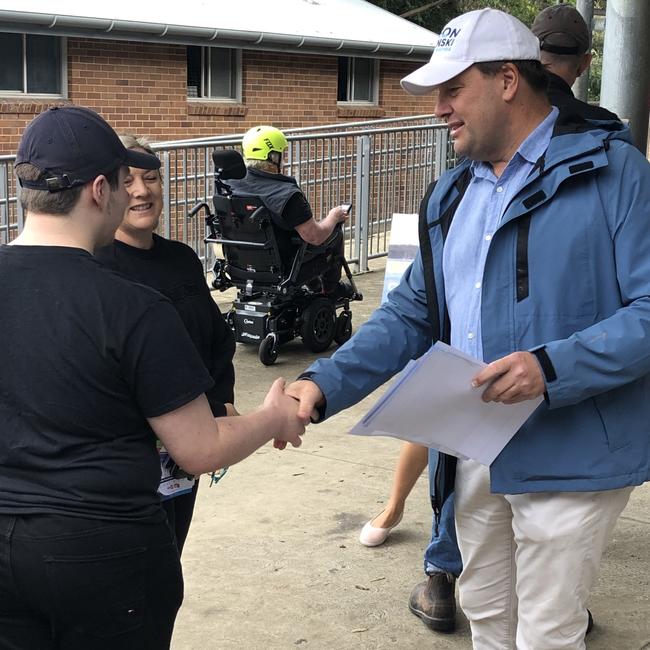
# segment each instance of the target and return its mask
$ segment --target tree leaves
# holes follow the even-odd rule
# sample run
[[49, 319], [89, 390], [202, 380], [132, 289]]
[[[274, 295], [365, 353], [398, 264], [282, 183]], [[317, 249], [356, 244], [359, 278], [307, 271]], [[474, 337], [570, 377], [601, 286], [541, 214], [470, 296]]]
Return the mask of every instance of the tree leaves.
[[[505, 11], [517, 17], [525, 24], [530, 26], [538, 13], [546, 7], [556, 4], [556, 0], [414, 0], [367, 0], [373, 4], [393, 13], [399, 15], [420, 9], [422, 10], [405, 18], [435, 32], [439, 32], [449, 20], [468, 11], [489, 7]], [[575, 0], [569, 0], [569, 4], [575, 4]]]

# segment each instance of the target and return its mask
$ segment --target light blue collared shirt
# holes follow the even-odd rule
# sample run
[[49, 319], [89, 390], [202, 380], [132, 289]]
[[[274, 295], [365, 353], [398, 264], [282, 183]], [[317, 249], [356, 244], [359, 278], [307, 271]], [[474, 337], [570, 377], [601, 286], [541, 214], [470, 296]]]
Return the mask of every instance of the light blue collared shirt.
[[471, 166], [472, 179], [457, 209], [448, 234], [443, 254], [443, 266], [446, 301], [451, 324], [451, 345], [476, 358], [483, 360], [481, 325], [481, 310], [483, 275], [487, 255], [491, 240], [509, 203], [523, 185], [536, 162], [548, 147], [559, 110], [554, 106], [549, 114], [522, 143], [498, 179], [494, 174], [491, 165], [484, 162], [473, 162]]

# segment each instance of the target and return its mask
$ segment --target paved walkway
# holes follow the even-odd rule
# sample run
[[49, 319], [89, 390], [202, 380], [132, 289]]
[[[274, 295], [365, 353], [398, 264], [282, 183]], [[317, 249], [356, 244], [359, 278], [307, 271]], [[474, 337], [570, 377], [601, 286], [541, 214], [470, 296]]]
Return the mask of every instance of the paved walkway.
[[[218, 486], [210, 488], [204, 476], [198, 498], [194, 521], [184, 553], [186, 597], [176, 625], [173, 650], [223, 649], [228, 650], [341, 649], [470, 649], [469, 628], [460, 614], [458, 633], [451, 635], [433, 634], [406, 609], [411, 587], [422, 579], [422, 551], [429, 539], [431, 514], [424, 475], [413, 489], [403, 521], [384, 546], [373, 549], [362, 547], [356, 540], [363, 523], [383, 508], [400, 443], [391, 439], [367, 439], [348, 436], [347, 432], [374, 400], [372, 396], [363, 403], [321, 425], [310, 427], [301, 449], [279, 452], [267, 446], [231, 470]], [[596, 623], [588, 644], [589, 650], [650, 650], [650, 487], [637, 489], [618, 524], [590, 604]], [[314, 357], [297, 341], [284, 347], [275, 366], [263, 367], [258, 361], [255, 347], [238, 346], [236, 358], [238, 408], [246, 412], [259, 404], [272, 380], [280, 375], [292, 380]], [[384, 272], [379, 263], [375, 271], [357, 278], [366, 299], [354, 305], [354, 320], [357, 327], [378, 304]], [[221, 295], [217, 301], [227, 304], [227, 295]]]

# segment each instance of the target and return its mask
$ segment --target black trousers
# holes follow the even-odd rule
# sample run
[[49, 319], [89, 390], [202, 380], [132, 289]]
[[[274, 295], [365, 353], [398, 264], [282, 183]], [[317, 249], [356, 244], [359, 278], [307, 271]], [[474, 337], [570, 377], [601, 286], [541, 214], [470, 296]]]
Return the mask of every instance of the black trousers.
[[329, 239], [325, 242], [329, 262], [327, 270], [321, 274], [324, 293], [330, 293], [336, 290], [342, 273], [342, 260], [344, 256], [344, 243], [342, 230], [339, 226], [333, 232]]
[[[303, 263], [298, 281], [307, 281], [307, 286], [317, 292], [321, 287], [326, 294], [337, 290], [341, 278], [344, 254], [344, 242], [342, 228], [338, 225], [327, 240], [317, 247], [307, 247], [307, 258], [314, 257]], [[324, 253], [314, 256], [314, 249], [320, 250]], [[312, 279], [319, 273], [320, 278]]]
[[0, 516], [0, 650], [163, 650], [169, 648], [175, 618], [183, 598], [183, 583], [178, 550], [162, 511], [157, 517], [135, 522], [120, 522], [84, 519], [57, 515]]

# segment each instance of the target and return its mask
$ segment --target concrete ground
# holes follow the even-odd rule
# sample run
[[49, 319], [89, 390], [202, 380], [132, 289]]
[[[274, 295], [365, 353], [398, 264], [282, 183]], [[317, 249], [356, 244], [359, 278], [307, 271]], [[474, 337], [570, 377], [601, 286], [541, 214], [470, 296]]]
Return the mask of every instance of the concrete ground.
[[[425, 475], [420, 479], [409, 499], [403, 521], [383, 547], [365, 548], [356, 541], [362, 524], [382, 509], [388, 492], [399, 447], [397, 439], [352, 437], [346, 433], [376, 399], [376, 395], [323, 424], [310, 427], [300, 448], [279, 452], [268, 445], [234, 468], [215, 487], [203, 476], [191, 531], [184, 551], [185, 600], [176, 623], [173, 650], [191, 650], [210, 647], [228, 650], [286, 649], [300, 647], [318, 649], [411, 649], [428, 648], [462, 650], [472, 648], [468, 625], [460, 613], [457, 632], [451, 636], [432, 633], [406, 609], [410, 590], [422, 577], [422, 552], [430, 537], [431, 514]], [[650, 650], [650, 485], [636, 489], [618, 524], [590, 602], [596, 624], [586, 646], [591, 650]], [[267, 368], [258, 363], [256, 347], [239, 345], [235, 359], [237, 374], [236, 403], [243, 413], [259, 404], [272, 380], [281, 375], [291, 380], [316, 357], [296, 341], [282, 348], [276, 365]], [[356, 278], [366, 300], [352, 306], [357, 327], [379, 303], [384, 270], [380, 261], [372, 272]], [[228, 305], [229, 293], [215, 297], [221, 305]]]

